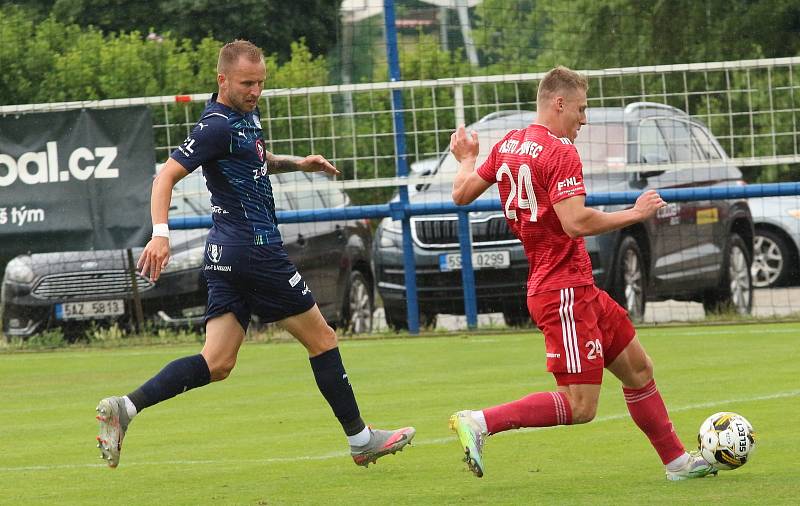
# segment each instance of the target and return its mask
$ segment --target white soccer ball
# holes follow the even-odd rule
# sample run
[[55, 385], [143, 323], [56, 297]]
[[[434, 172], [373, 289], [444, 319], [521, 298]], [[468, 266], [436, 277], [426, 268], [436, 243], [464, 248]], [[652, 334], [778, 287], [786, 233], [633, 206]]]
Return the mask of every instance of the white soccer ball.
[[738, 468], [745, 464], [748, 460], [755, 447], [756, 437], [752, 425], [741, 415], [731, 412], [719, 412], [708, 417], [702, 424], [699, 430], [698, 437], [699, 449], [703, 457], [717, 468], [723, 470], [730, 470]]

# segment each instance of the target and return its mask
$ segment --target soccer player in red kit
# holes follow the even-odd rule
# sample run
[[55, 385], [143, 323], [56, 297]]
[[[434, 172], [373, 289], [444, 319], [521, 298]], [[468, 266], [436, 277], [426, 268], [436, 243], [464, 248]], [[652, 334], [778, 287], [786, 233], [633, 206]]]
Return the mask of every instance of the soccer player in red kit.
[[530, 265], [527, 295], [528, 310], [545, 337], [547, 368], [555, 377], [557, 391], [534, 393], [518, 400], [477, 411], [459, 411], [450, 417], [450, 427], [457, 433], [470, 470], [480, 478], [484, 473], [482, 450], [487, 436], [512, 429], [588, 423], [595, 417], [604, 368], [619, 378], [631, 417], [651, 442], [666, 468], [668, 480], [702, 477], [717, 471], [701, 457], [687, 452], [675, 432], [653, 377], [653, 364], [640, 343], [626, 311], [607, 294], [594, 285], [591, 263], [582, 238], [622, 228], [652, 217], [665, 203], [653, 189], [641, 194], [632, 208], [609, 213], [586, 207], [581, 160], [573, 143], [586, 119], [588, 81], [584, 76], [562, 66], [549, 71], [540, 83], [537, 95], [537, 121], [524, 129], [511, 131], [495, 145], [483, 165], [474, 170], [479, 148], [477, 133], [467, 134], [462, 124], [451, 136], [451, 149], [460, 166], [453, 183], [453, 201], [460, 206], [471, 202], [497, 182], [507, 224], [522, 243]]

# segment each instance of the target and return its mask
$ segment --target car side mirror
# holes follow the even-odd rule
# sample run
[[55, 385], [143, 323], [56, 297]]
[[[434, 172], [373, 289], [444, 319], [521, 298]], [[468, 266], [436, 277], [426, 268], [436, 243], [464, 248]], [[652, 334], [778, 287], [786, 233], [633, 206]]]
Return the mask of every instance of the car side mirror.
[[665, 173], [667, 171], [663, 170], [653, 170], [649, 171], [643, 171], [639, 172], [639, 175], [640, 179], [644, 180], [652, 177], [656, 177], [661, 175]]
[[[642, 161], [646, 164], [651, 165], [660, 164], [669, 162], [668, 158], [661, 154], [655, 153], [646, 153], [642, 155]], [[656, 169], [652, 170], [647, 170], [639, 172], [639, 177], [644, 180], [651, 177], [655, 177], [664, 174], [666, 171], [663, 169]]]

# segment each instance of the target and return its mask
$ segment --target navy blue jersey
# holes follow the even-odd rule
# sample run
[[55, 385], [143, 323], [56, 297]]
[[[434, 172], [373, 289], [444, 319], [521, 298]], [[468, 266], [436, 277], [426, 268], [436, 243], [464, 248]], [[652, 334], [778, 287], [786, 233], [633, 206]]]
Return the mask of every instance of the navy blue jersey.
[[170, 156], [190, 172], [202, 165], [205, 182], [211, 194], [213, 226], [208, 237], [209, 242], [224, 245], [238, 246], [270, 244], [283, 244], [278, 230], [272, 188], [265, 163], [266, 152], [258, 110], [243, 114], [217, 102], [216, 92], [208, 102], [199, 122], [194, 126], [188, 138]]

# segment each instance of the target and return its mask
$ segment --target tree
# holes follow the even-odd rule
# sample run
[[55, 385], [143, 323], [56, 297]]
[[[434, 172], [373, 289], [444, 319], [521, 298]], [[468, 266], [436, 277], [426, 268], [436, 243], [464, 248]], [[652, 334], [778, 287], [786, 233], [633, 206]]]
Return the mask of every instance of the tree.
[[796, 55], [800, 50], [800, 4], [790, 0], [608, 0], [601, 2], [594, 0], [576, 0], [566, 3], [555, 0], [538, 0], [535, 7], [547, 16], [552, 24], [544, 35], [544, 48], [537, 61], [544, 67], [561, 64], [578, 68], [598, 68], [743, 59]]
[[489, 66], [503, 65], [506, 73], [520, 73], [533, 71], [537, 56], [542, 49], [543, 36], [549, 28], [550, 20], [543, 11], [536, 9], [537, 0], [520, 0], [516, 2], [509, 2], [505, 0], [485, 0], [475, 7], [476, 27], [473, 33], [475, 42], [482, 55], [484, 62]]
[[66, 24], [77, 24], [84, 27], [91, 26], [98, 28], [105, 34], [138, 31], [146, 34], [152, 31], [162, 35], [170, 32], [174, 38], [188, 38], [195, 44], [207, 37], [226, 42], [238, 38], [249, 39], [269, 54], [277, 54], [280, 62], [287, 61], [291, 54], [291, 42], [303, 38], [313, 55], [327, 54], [335, 46], [341, 0], [295, 0], [291, 2], [277, 2], [261, 0], [232, 0], [225, 2], [217, 0], [148, 0], [137, 2], [125, 0], [24, 0], [23, 4], [39, 8], [38, 12], [48, 12], [43, 6], [50, 4], [54, 16]]

